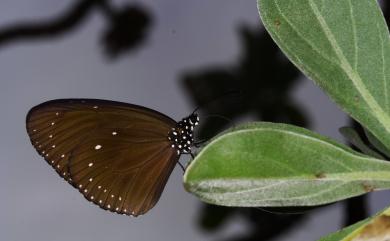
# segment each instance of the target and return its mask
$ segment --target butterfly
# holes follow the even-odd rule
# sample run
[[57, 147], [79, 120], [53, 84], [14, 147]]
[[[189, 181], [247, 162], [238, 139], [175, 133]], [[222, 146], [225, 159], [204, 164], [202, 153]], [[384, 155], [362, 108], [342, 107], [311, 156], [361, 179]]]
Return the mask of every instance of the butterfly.
[[121, 214], [136, 216], [146, 213], [157, 203], [172, 171], [182, 154], [191, 154], [191, 148], [194, 144], [193, 132], [194, 128], [199, 122], [199, 117], [195, 112], [178, 122], [159, 112], [142, 106], [113, 101], [93, 99], [59, 99], [42, 103], [32, 108], [28, 113], [26, 119], [26, 128], [32, 144], [40, 155], [55, 169], [60, 176], [80, 191], [86, 199], [104, 209]]

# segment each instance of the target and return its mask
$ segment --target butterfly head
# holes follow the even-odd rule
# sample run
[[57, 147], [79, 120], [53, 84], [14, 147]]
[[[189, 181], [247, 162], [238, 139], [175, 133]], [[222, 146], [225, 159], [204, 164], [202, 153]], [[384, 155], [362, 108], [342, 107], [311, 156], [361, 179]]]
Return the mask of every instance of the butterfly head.
[[169, 132], [168, 137], [169, 141], [172, 143], [171, 147], [176, 149], [178, 155], [185, 153], [191, 153], [191, 145], [192, 147], [194, 141], [193, 134], [194, 127], [199, 124], [199, 118], [197, 114], [196, 113], [192, 113], [191, 115], [185, 118], [178, 122], [174, 128]]
[[199, 117], [198, 114], [194, 113], [191, 114], [191, 115], [184, 119], [183, 118], [183, 122], [185, 120], [187, 120], [190, 125], [194, 126], [198, 125], [199, 121]]

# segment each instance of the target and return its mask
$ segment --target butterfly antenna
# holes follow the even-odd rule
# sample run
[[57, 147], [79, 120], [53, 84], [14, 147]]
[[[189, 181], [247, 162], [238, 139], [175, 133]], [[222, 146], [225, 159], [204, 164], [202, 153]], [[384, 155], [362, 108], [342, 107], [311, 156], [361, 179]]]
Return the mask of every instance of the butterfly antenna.
[[214, 103], [222, 100], [228, 97], [235, 96], [242, 96], [244, 92], [240, 90], [234, 90], [223, 93], [222, 95], [218, 96], [211, 100], [200, 105], [193, 110], [192, 114], [193, 114], [199, 110], [199, 109], [203, 109], [208, 106], [212, 105]]
[[[228, 122], [229, 124], [233, 122], [232, 119], [229, 118], [222, 115], [216, 114], [209, 114], [211, 115], [207, 115], [205, 119], [212, 117], [217, 117], [224, 120]], [[206, 139], [196, 140], [198, 141], [194, 142], [194, 146], [198, 148], [200, 147], [200, 145], [208, 141], [211, 138], [204, 138]], [[233, 127], [235, 127], [234, 123], [232, 126]]]

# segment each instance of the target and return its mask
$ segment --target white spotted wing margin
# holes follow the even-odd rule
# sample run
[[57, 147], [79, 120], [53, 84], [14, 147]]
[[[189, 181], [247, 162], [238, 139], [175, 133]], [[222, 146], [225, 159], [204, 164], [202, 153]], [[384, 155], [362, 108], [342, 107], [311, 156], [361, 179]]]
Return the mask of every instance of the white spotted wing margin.
[[111, 101], [91, 99], [61, 99], [45, 102], [31, 109], [28, 114], [26, 120], [27, 132], [33, 145], [37, 151], [61, 176], [75, 187], [90, 201], [98, 205], [102, 208], [117, 213], [137, 216], [145, 213], [156, 204], [179, 157], [167, 137], [169, 131], [176, 125], [175, 121], [161, 113], [141, 106]]

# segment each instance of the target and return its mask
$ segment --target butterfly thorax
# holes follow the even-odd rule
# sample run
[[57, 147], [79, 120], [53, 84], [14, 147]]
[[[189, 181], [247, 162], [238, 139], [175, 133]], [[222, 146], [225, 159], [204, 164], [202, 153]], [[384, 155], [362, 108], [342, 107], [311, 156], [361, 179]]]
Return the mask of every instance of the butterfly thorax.
[[185, 153], [191, 153], [191, 145], [192, 147], [194, 141], [193, 136], [193, 132], [194, 128], [199, 122], [199, 118], [197, 114], [193, 113], [191, 115], [183, 119], [177, 123], [175, 127], [171, 129], [171, 130], [168, 134], [168, 138], [171, 143], [172, 143], [171, 147], [176, 149], [178, 155]]

